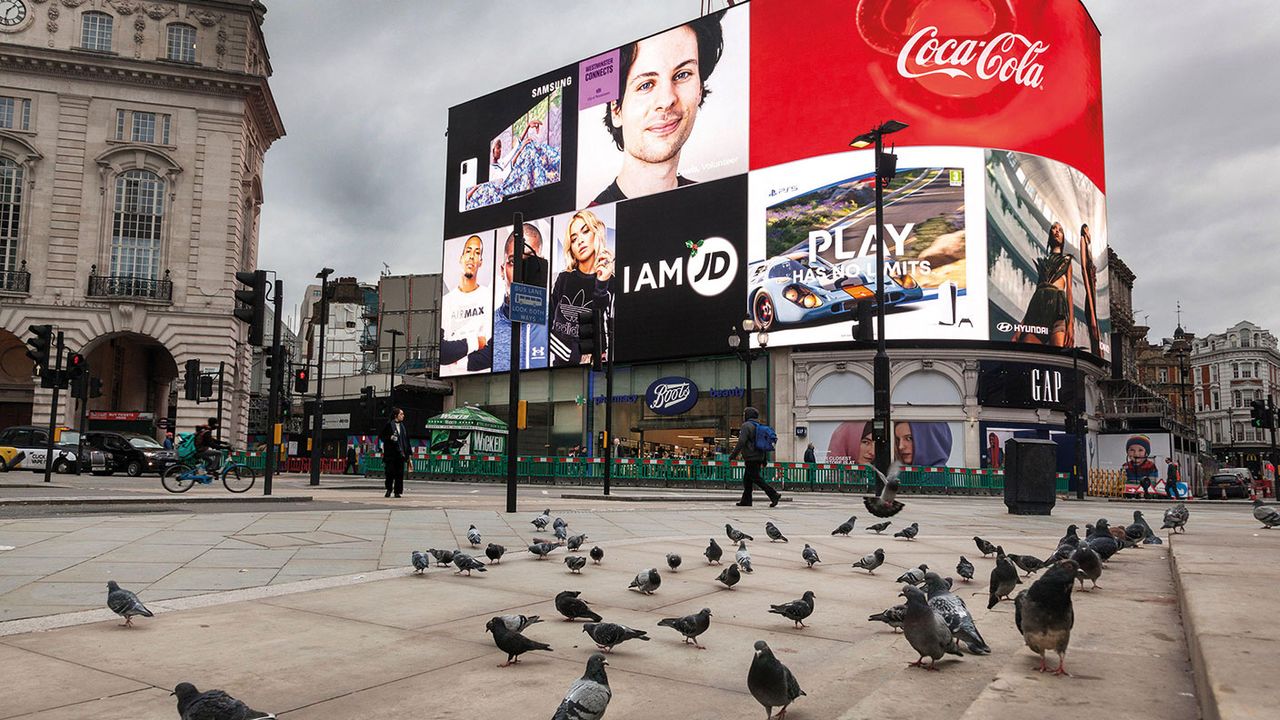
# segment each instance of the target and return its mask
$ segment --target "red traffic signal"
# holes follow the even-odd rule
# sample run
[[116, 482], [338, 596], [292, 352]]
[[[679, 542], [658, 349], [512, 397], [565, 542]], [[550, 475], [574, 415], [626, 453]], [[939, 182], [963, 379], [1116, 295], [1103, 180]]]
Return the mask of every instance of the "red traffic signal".
[[306, 368], [301, 368], [294, 371], [294, 391], [300, 394], [304, 394], [308, 392], [309, 380], [309, 370]]

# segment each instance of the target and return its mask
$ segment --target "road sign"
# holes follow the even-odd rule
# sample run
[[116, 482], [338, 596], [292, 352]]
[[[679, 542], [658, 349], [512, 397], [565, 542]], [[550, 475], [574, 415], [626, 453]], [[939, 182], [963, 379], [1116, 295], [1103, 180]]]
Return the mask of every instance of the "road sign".
[[519, 283], [512, 283], [510, 295], [511, 305], [511, 319], [515, 322], [543, 325], [547, 323], [547, 307], [546, 288], [538, 286]]

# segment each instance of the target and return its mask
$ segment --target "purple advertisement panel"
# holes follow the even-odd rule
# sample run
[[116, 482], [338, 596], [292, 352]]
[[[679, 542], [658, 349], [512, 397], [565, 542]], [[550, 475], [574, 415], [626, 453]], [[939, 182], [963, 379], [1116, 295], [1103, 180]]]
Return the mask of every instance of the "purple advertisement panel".
[[599, 104], [617, 100], [619, 87], [618, 75], [619, 69], [619, 50], [616, 49], [579, 63], [579, 110], [583, 110]]

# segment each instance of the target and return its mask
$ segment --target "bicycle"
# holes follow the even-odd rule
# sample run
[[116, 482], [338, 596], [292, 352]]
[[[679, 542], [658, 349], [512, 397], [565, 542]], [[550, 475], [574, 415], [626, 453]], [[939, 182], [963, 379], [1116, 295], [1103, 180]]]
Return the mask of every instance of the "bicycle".
[[257, 472], [246, 464], [234, 462], [227, 453], [223, 459], [219, 468], [214, 473], [209, 473], [202, 459], [194, 462], [180, 462], [167, 468], [161, 476], [162, 485], [168, 491], [175, 494], [185, 492], [197, 484], [211, 485], [215, 478], [220, 478], [226, 490], [232, 493], [245, 493], [255, 485]]

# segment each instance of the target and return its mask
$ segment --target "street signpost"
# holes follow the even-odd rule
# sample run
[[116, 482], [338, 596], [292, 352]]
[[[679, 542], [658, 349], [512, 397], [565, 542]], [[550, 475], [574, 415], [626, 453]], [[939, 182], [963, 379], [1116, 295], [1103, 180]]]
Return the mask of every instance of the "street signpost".
[[515, 322], [542, 325], [547, 324], [547, 293], [546, 288], [517, 282], [511, 285], [510, 292], [511, 320]]

